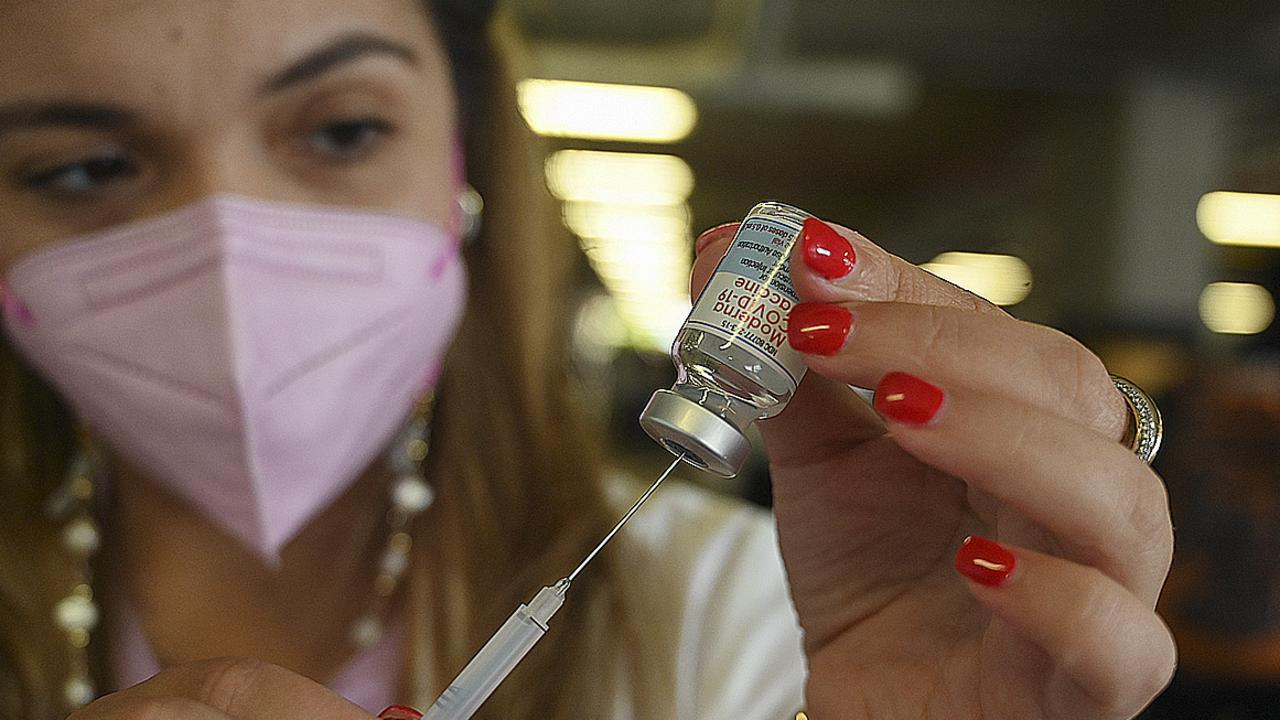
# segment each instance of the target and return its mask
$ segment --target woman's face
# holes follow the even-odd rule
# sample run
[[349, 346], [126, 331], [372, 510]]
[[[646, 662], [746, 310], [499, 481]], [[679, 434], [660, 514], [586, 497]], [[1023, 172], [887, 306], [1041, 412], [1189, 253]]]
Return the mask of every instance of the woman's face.
[[378, 208], [447, 225], [453, 208], [454, 101], [447, 62], [419, 0], [3, 0], [0, 4], [0, 206], [0, 275], [24, 254], [56, 240], [174, 209], [215, 193], [237, 193], [271, 200]]

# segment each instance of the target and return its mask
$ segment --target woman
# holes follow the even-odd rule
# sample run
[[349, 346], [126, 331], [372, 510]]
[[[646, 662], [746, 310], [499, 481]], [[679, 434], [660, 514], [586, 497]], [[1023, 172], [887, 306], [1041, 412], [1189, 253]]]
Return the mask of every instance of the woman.
[[[556, 367], [556, 250], [536, 240], [527, 158], [516, 150], [510, 85], [485, 34], [485, 8], [463, 1], [313, 0], [255, 2], [14, 0], [0, 8], [0, 269], [6, 282], [0, 579], [0, 702], [10, 716], [59, 717], [64, 701], [88, 700], [87, 673], [112, 692], [76, 713], [76, 718], [367, 716], [311, 679], [428, 702], [513, 607], [570, 567], [614, 519], [590, 447], [570, 421]], [[781, 592], [741, 593], [747, 570], [772, 567], [767, 531], [744, 511], [680, 493], [585, 578], [547, 638], [483, 711], [490, 717], [773, 717], [795, 708], [805, 661], [804, 701], [813, 717], [1121, 718], [1134, 715], [1163, 687], [1174, 667], [1174, 644], [1152, 608], [1168, 567], [1172, 537], [1161, 482], [1120, 440], [1130, 419], [1099, 360], [1060, 333], [1016, 321], [841, 227], [811, 222], [791, 264], [801, 304], [788, 334], [812, 369], [787, 411], [763, 426], [774, 482], [779, 539], [804, 640], [802, 659]], [[461, 166], [487, 202], [483, 235], [458, 249]], [[693, 287], [702, 287], [728, 241], [732, 225], [700, 237]], [[844, 385], [878, 386], [875, 414]], [[109, 622], [88, 640], [98, 602]]]

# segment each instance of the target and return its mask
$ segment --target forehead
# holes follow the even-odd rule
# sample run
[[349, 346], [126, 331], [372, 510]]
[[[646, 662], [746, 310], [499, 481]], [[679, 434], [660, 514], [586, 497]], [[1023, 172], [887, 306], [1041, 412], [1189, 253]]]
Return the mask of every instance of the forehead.
[[427, 59], [441, 56], [419, 0], [0, 0], [0, 100], [72, 94], [78, 97], [174, 100], [176, 95], [193, 101], [253, 87], [294, 59], [337, 35], [357, 32], [378, 34], [415, 48]]

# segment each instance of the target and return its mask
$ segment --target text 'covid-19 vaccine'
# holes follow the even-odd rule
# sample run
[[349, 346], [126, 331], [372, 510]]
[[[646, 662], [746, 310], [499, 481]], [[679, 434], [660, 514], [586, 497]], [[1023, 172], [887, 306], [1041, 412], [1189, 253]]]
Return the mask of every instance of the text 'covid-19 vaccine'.
[[671, 389], [656, 391], [639, 417], [645, 431], [670, 451], [715, 474], [727, 477], [736, 476], [750, 452], [750, 444], [744, 432], [755, 421], [776, 415], [787, 405], [806, 370], [802, 356], [790, 347], [787, 337], [787, 317], [799, 301], [790, 279], [789, 256], [811, 214], [780, 202], [766, 202], [756, 205], [742, 221], [727, 252], [697, 300], [673, 343], [671, 354], [677, 370], [677, 380]]

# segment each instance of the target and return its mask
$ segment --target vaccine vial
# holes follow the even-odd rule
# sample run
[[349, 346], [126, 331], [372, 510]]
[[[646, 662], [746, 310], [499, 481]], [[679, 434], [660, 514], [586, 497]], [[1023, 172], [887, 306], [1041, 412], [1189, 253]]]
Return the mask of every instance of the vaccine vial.
[[729, 249], [693, 306], [672, 346], [671, 354], [678, 376], [673, 388], [656, 391], [639, 417], [644, 430], [669, 451], [710, 472], [729, 478], [737, 474], [749, 454], [750, 444], [744, 432], [755, 421], [776, 415], [787, 405], [806, 369], [802, 356], [788, 345], [787, 318], [798, 299], [791, 282], [788, 258], [810, 213], [779, 202], [762, 202], [751, 209], [739, 227]]

